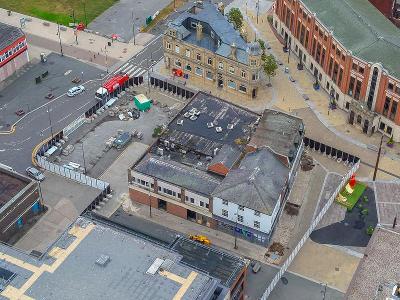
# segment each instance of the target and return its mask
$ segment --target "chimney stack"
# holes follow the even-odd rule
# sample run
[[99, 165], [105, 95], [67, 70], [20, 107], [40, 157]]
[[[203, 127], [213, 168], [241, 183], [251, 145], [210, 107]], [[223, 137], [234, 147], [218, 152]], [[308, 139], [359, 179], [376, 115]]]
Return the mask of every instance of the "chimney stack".
[[198, 22], [196, 28], [196, 40], [199, 41], [202, 39], [202, 31], [203, 27], [200, 22]]
[[233, 44], [232, 42], [231, 47], [231, 51], [230, 56], [232, 59], [236, 59], [236, 50], [237, 48], [234, 42]]

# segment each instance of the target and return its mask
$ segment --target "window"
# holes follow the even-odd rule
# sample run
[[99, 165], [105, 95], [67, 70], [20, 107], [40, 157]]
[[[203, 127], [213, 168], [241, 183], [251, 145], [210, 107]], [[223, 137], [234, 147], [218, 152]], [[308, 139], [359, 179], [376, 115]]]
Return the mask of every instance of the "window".
[[241, 70], [241, 76], [242, 78], [246, 78], [246, 72], [243, 70]]
[[162, 192], [161, 191], [162, 189], [159, 185], [158, 187], [158, 191]]
[[201, 54], [197, 53], [196, 55], [196, 59], [199, 61], [201, 61]]
[[395, 91], [396, 94], [400, 95], [400, 86], [396, 86]]
[[181, 67], [181, 61], [178, 59], [175, 60], [175, 65], [179, 67]]
[[197, 28], [197, 23], [193, 21], [191, 23], [191, 27], [195, 29]]
[[194, 201], [194, 198], [191, 197], [190, 200], [190, 201], [193, 205]]
[[392, 133], [392, 127], [388, 126], [387, 127], [386, 131], [390, 136]]
[[242, 211], [244, 211], [244, 206], [240, 205], [239, 205], [238, 209]]
[[229, 68], [229, 72], [232, 74], [236, 73], [235, 72], [235, 70], [233, 66], [230, 66]]
[[359, 73], [362, 74], [364, 73], [364, 68], [360, 66], [359, 69]]
[[243, 216], [241, 215], [236, 216], [238, 217], [237, 220], [239, 222], [243, 222]]
[[362, 120], [362, 119], [361, 115], [358, 115], [357, 118], [357, 123], [360, 124], [361, 124]]
[[222, 216], [227, 217], [228, 217], [228, 211], [223, 209], [222, 212]]
[[223, 70], [224, 67], [223, 62], [219, 62], [218, 64], [218, 68], [219, 70]]
[[195, 70], [196, 75], [201, 76], [203, 76], [203, 69], [199, 67], [196, 67]]
[[207, 202], [205, 206], [207, 207], [205, 208], [209, 208], [209, 204]]
[[207, 61], [209, 65], [212, 65], [213, 61], [211, 57], [210, 58], [209, 56]]
[[353, 63], [352, 65], [352, 69], [356, 71], [357, 71], [357, 64]]
[[247, 90], [246, 86], [242, 85], [239, 86], [239, 91], [245, 93], [247, 92]]
[[260, 216], [260, 212], [258, 211], [254, 211], [254, 215], [256, 216]]
[[204, 207], [204, 202], [202, 201], [200, 201], [200, 206], [203, 207]]
[[178, 198], [181, 198], [181, 194], [179, 192], [177, 195]]
[[386, 97], [384, 104], [383, 111], [383, 113], [382, 114], [386, 116], [388, 112], [391, 100], [389, 97]]
[[357, 80], [355, 91], [354, 95], [354, 99], [359, 100], [359, 98], [361, 90], [361, 86], [362, 82], [359, 80]]
[[214, 79], [213, 78], [213, 73], [210, 71], [206, 71], [206, 78], [210, 80]]
[[234, 89], [236, 89], [236, 83], [234, 81], [230, 80], [228, 82], [228, 87]]
[[185, 68], [187, 71], [191, 72], [192, 70], [192, 66], [191, 68], [190, 64], [187, 64]]
[[394, 84], [393, 83], [389, 83], [388, 85], [388, 89], [392, 91], [393, 91], [394, 88]]
[[185, 196], [185, 201], [189, 202], [187, 201], [189, 201], [189, 197], [187, 196]]
[[253, 75], [252, 73], [252, 80], [258, 80], [259, 76], [258, 78], [258, 73], [254, 73]]
[[397, 102], [393, 101], [392, 104], [391, 111], [390, 109], [390, 114], [389, 118], [392, 120], [394, 120], [396, 115], [397, 109], [397, 104], [398, 106]]
[[166, 44], [166, 48], [170, 50], [171, 50], [171, 43], [167, 42]]
[[385, 128], [385, 123], [381, 122], [379, 125], [379, 129], [382, 130], [386, 129]]
[[224, 205], [228, 205], [228, 201], [227, 200], [223, 200], [222, 204]]
[[258, 221], [254, 221], [254, 228], [260, 228], [260, 222]]
[[252, 66], [256, 66], [257, 65], [257, 61], [253, 59], [250, 60], [250, 65]]
[[349, 102], [346, 102], [345, 107], [348, 111], [350, 104]]
[[186, 49], [185, 53], [186, 57], [189, 57], [189, 59], [191, 54], [189, 49]]
[[175, 52], [178, 53], [180, 52], [180, 48], [179, 45], [175, 45]]

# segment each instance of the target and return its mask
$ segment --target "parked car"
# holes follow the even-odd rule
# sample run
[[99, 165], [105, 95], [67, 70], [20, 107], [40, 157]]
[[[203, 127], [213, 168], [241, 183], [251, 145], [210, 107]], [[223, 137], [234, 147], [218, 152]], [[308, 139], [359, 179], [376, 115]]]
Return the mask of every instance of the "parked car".
[[28, 167], [26, 170], [28, 176], [34, 179], [39, 181], [43, 181], [45, 178], [44, 174], [35, 168], [33, 167]]
[[46, 99], [50, 100], [54, 98], [54, 95], [52, 93], [48, 93], [45, 97]]
[[18, 116], [21, 116], [25, 114], [24, 110], [20, 109], [21, 110], [18, 110], [14, 113]]
[[77, 84], [81, 82], [81, 78], [80, 77], [76, 77], [72, 80], [72, 84], [73, 83]]
[[290, 74], [289, 79], [291, 82], [295, 82], [296, 81]]
[[73, 97], [85, 91], [85, 90], [84, 86], [80, 85], [81, 86], [76, 86], [69, 89], [67, 93], [67, 96], [72, 97]]

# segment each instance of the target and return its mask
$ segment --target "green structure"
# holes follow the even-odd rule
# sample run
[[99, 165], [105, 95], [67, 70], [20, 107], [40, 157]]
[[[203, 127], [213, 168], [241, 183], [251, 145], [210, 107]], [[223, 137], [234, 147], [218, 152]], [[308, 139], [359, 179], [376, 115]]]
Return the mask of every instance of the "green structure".
[[144, 95], [143, 94], [139, 94], [139, 95], [134, 96], [134, 101], [137, 108], [141, 111], [145, 111], [149, 109], [150, 109], [151, 105], [151, 100]]

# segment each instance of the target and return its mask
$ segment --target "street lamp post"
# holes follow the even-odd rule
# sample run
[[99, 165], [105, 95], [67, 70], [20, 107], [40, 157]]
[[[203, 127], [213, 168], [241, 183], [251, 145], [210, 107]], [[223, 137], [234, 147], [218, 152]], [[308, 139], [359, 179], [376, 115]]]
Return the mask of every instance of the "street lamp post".
[[53, 131], [52, 126], [51, 117], [50, 113], [51, 109], [47, 108], [48, 118], [49, 116], [49, 122], [51, 134], [51, 139], [52, 141], [54, 137], [53, 135]]
[[106, 70], [107, 74], [109, 72], [108, 69], [108, 63], [107, 50], [107, 46], [106, 44], [104, 50], [105, 48], [105, 56]]
[[379, 163], [381, 152], [383, 139], [384, 135], [382, 133], [382, 135], [379, 148], [376, 161], [373, 177], [373, 181], [377, 180], [376, 179], [376, 177], [378, 169]]
[[87, 169], [86, 171], [86, 166], [85, 155], [84, 146], [83, 142], [81, 142], [82, 150], [83, 161], [84, 167], [84, 173], [86, 176]]
[[60, 25], [61, 24], [57, 23], [58, 27], [58, 31], [57, 35], [58, 33], [60, 48], [61, 56], [63, 56], [63, 52], [61, 38], [61, 34]]
[[136, 44], [135, 39], [135, 28], [134, 17], [134, 13], [132, 10], [132, 23], [133, 37], [133, 41], [134, 45]]

